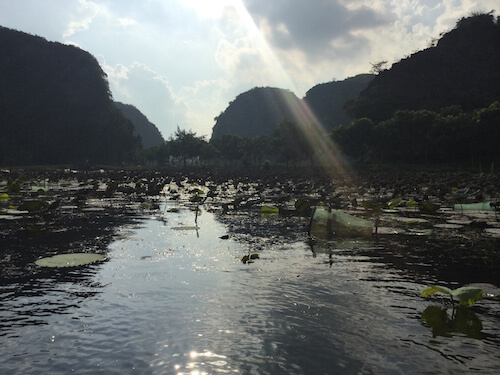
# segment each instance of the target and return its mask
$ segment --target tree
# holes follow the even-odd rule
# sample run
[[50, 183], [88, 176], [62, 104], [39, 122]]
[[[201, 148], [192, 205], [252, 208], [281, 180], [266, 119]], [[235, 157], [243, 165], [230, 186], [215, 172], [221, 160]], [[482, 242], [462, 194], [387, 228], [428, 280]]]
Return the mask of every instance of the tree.
[[182, 131], [178, 126], [177, 129], [173, 136], [170, 137], [168, 141], [173, 157], [174, 156], [182, 158], [183, 162], [183, 166], [186, 167], [187, 158], [188, 159], [202, 156], [202, 148], [206, 142], [203, 136], [201, 137], [197, 137], [195, 132], [183, 130]]
[[308, 158], [312, 155], [313, 151], [312, 145], [310, 145], [304, 133], [303, 127], [295, 123], [285, 119], [279, 124], [278, 128], [274, 131], [273, 136], [278, 152], [282, 159], [287, 164], [291, 161], [294, 165], [298, 161]]
[[224, 135], [217, 138], [212, 138], [210, 142], [219, 152], [220, 155], [223, 159], [225, 164], [230, 163], [234, 163], [234, 161], [240, 160], [243, 155], [241, 148], [241, 138], [235, 135]]
[[387, 69], [385, 68], [388, 63], [387, 59], [382, 61], [377, 62], [373, 63], [369, 63], [371, 64], [371, 68], [370, 72], [374, 74], [378, 74], [382, 71]]

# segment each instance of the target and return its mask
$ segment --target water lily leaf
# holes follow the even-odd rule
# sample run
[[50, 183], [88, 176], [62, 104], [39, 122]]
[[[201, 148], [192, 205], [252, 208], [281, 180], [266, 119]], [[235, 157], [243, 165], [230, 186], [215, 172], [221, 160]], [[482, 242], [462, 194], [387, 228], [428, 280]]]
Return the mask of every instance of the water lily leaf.
[[0, 195], [0, 200], [5, 200], [5, 201], [9, 199], [9, 195], [5, 193], [1, 194]]
[[426, 202], [422, 204], [419, 207], [420, 212], [427, 214], [433, 214], [438, 210], [439, 206], [433, 203], [430, 202]]
[[450, 295], [452, 293], [451, 289], [445, 287], [441, 287], [433, 285], [427, 288], [422, 292], [421, 296], [426, 297], [430, 295], [432, 295], [438, 292], [439, 292]]
[[418, 206], [418, 202], [414, 201], [415, 200], [411, 200], [406, 202], [406, 206], [412, 208], [416, 208]]
[[9, 194], [15, 194], [20, 193], [20, 188], [21, 190], [20, 183], [17, 181], [8, 181], [7, 185], [7, 189]]
[[394, 198], [387, 202], [389, 209], [393, 209], [398, 206], [402, 202], [402, 198]]
[[261, 207], [261, 213], [266, 214], [278, 214], [279, 212], [279, 208], [277, 207], [264, 205], [264, 206]]
[[382, 205], [375, 203], [371, 201], [364, 201], [363, 200], [362, 205], [367, 211], [372, 211], [373, 213], [377, 213], [381, 212], [382, 208]]
[[482, 295], [483, 293], [482, 289], [470, 287], [463, 287], [455, 289], [451, 293], [452, 295], [458, 298], [461, 305], [464, 306], [470, 306], [474, 304], [478, 300], [482, 299]]
[[197, 194], [193, 194], [189, 199], [189, 201], [193, 203], [202, 201], [203, 199], [203, 197]]
[[32, 212], [40, 210], [46, 203], [46, 202], [36, 200], [38, 201], [27, 201], [19, 205], [18, 209], [22, 211], [27, 211]]
[[311, 212], [311, 202], [306, 200], [299, 199], [295, 201], [295, 208], [297, 213], [302, 216], [309, 216]]
[[41, 267], [73, 267], [90, 264], [96, 262], [105, 260], [106, 258], [103, 254], [87, 253], [69, 253], [67, 254], [62, 254], [40, 259], [34, 263]]

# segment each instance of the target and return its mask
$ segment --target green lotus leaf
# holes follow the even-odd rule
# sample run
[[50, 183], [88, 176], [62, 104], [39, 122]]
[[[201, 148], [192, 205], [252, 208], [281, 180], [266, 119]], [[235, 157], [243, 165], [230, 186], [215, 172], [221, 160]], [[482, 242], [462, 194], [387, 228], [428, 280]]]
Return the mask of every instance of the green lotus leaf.
[[418, 202], [417, 202], [413, 200], [409, 200], [411, 201], [407, 201], [406, 204], [407, 207], [411, 207], [414, 208], [418, 206]]
[[426, 203], [422, 203], [419, 207], [420, 212], [427, 214], [434, 214], [439, 208], [439, 206], [431, 202], [424, 202]]
[[371, 201], [364, 201], [360, 204], [368, 211], [372, 211], [373, 213], [377, 213], [381, 212], [382, 208], [382, 205], [376, 203]]
[[459, 299], [460, 305], [465, 306], [470, 306], [474, 304], [478, 300], [482, 299], [482, 289], [470, 287], [463, 287], [455, 289], [450, 293]]
[[394, 198], [387, 202], [387, 204], [389, 209], [393, 209], [398, 206], [402, 202], [402, 198]]
[[67, 254], [62, 254], [40, 259], [34, 263], [41, 267], [73, 267], [90, 264], [96, 262], [105, 260], [106, 258], [103, 254], [87, 253], [69, 253]]
[[265, 205], [261, 207], [261, 213], [266, 214], [278, 214], [279, 212], [279, 208], [277, 207], [271, 206], [267, 206]]
[[18, 209], [22, 211], [27, 211], [32, 212], [37, 211], [43, 208], [46, 204], [46, 202], [38, 200], [34, 201], [26, 201], [19, 205]]
[[452, 292], [449, 288], [432, 285], [423, 291], [421, 295], [424, 297], [440, 292], [446, 294], [452, 294]]

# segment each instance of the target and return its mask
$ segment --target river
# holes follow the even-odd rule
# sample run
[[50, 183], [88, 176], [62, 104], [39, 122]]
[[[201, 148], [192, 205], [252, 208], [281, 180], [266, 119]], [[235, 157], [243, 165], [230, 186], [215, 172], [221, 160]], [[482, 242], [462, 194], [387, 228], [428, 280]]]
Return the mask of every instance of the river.
[[[284, 222], [279, 219], [243, 213], [223, 220], [215, 213], [203, 212], [197, 219], [191, 210], [182, 207], [178, 212], [166, 212], [163, 208], [155, 215], [144, 216], [135, 223], [118, 226], [116, 239], [106, 248], [107, 260], [97, 264], [67, 269], [54, 269], [32, 278], [0, 284], [0, 371], [3, 375], [16, 374], [274, 374], [444, 374], [496, 373], [500, 368], [500, 302], [495, 293], [495, 269], [469, 278], [461, 274], [460, 264], [444, 269], [425, 255], [426, 241], [417, 236], [388, 236], [375, 240], [351, 239], [322, 248], [306, 239], [306, 219], [295, 218]], [[485, 283], [488, 293], [472, 307], [453, 310], [445, 298], [424, 299], [419, 293], [428, 284], [460, 285], [464, 281]], [[252, 262], [242, 263], [242, 256], [259, 254]]]

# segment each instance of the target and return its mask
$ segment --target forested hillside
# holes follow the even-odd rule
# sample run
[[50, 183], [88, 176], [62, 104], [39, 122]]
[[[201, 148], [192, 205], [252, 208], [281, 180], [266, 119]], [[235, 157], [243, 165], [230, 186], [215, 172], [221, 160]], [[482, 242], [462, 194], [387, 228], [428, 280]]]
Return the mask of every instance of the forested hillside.
[[423, 163], [467, 162], [473, 165], [490, 165], [492, 169], [495, 162], [500, 162], [500, 18], [495, 19], [491, 13], [474, 15], [460, 20], [454, 29], [442, 36], [435, 46], [416, 53], [393, 65], [391, 69], [381, 72], [360, 95], [358, 99], [348, 104], [349, 110], [358, 118], [349, 125], [334, 129], [333, 138], [346, 154], [359, 160], [372, 161]]
[[346, 101], [356, 99], [362, 90], [366, 88], [376, 75], [370, 74], [361, 74], [354, 77], [351, 77], [341, 81], [335, 81], [316, 85], [307, 92], [303, 100], [307, 103], [325, 130], [330, 131], [340, 125], [348, 125], [354, 119], [345, 112], [344, 105]]
[[147, 119], [147, 117], [143, 114], [135, 107], [133, 105], [115, 102], [115, 106], [119, 109], [124, 116], [131, 121], [134, 126], [135, 134], [140, 136], [142, 145], [145, 149], [153, 147], [160, 145], [164, 143], [164, 139], [157, 127]]
[[358, 118], [367, 117], [376, 122], [390, 117], [398, 110], [437, 110], [452, 105], [457, 105], [466, 111], [484, 107], [500, 99], [500, 25], [491, 14], [480, 14], [459, 20], [454, 29], [443, 35], [436, 45], [418, 52], [396, 63], [388, 70], [381, 71], [360, 95], [358, 100], [350, 104], [350, 112]]
[[[375, 76], [371, 74], [362, 74], [342, 81], [335, 81], [317, 85], [308, 91], [304, 99], [297, 98], [295, 94], [287, 90], [267, 87], [263, 88], [255, 88], [239, 95], [230, 103], [226, 110], [217, 117], [213, 131], [212, 138], [218, 138], [224, 135], [234, 135], [240, 137], [252, 137], [264, 135], [271, 135], [282, 121], [286, 120], [299, 123], [305, 120], [318, 122], [327, 132], [342, 124], [347, 125], [352, 121], [344, 109], [344, 103], [348, 100], [355, 99]], [[315, 118], [310, 114], [309, 109], [314, 114]]]
[[113, 164], [131, 160], [135, 155], [140, 146], [139, 138], [133, 135], [133, 126], [113, 104], [106, 76], [94, 57], [77, 47], [50, 42], [42, 38], [5, 28], [0, 28], [0, 165], [64, 164], [85, 163]]
[[215, 126], [213, 128], [212, 139], [218, 138], [224, 135], [235, 135], [241, 137], [251, 137], [263, 135], [270, 135], [278, 127], [279, 123], [285, 119], [296, 121], [302, 116], [303, 110], [301, 101], [295, 94], [290, 91], [278, 88], [264, 87], [259, 87], [250, 90], [237, 96], [235, 100], [229, 104], [226, 110], [217, 117]]

